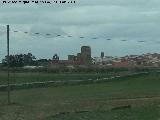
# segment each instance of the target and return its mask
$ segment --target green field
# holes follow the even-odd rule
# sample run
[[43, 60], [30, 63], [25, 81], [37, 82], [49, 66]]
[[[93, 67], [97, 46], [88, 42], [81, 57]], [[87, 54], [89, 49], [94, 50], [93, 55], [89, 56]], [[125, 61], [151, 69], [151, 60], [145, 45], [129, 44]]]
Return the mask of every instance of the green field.
[[[119, 72], [115, 73], [111, 72], [105, 73], [61, 73], [57, 74], [53, 73], [48, 73], [32, 72], [33, 73], [28, 72], [24, 73], [17, 72], [13, 73], [14, 72], [10, 73], [10, 82], [14, 84], [19, 83], [25, 83], [36, 82], [53, 81], [59, 81], [76, 80], [85, 80], [92, 79], [103, 78], [107, 78], [112, 76], [128, 74], [130, 72]], [[5, 72], [0, 72], [0, 85], [3, 84], [7, 84], [7, 73]]]
[[[7, 106], [7, 92], [0, 92], [0, 120], [159, 120], [160, 118], [160, 74], [152, 72], [151, 73], [143, 75], [129, 77], [123, 78], [119, 78], [118, 80], [110, 81], [102, 83], [99, 83], [84, 85], [69, 86], [57, 87], [41, 88], [22, 90], [18, 90], [12, 91], [12, 105]], [[123, 106], [131, 106], [128, 108], [123, 108]]]
[[83, 113], [69, 113], [64, 115], [60, 115], [52, 116], [45, 119], [47, 120], [158, 120], [159, 116], [159, 111], [160, 109], [156, 106], [146, 106], [148, 107], [144, 106], [146, 107], [136, 107], [131, 109], [121, 110], [113, 111], [109, 110], [103, 111], [95, 111]]

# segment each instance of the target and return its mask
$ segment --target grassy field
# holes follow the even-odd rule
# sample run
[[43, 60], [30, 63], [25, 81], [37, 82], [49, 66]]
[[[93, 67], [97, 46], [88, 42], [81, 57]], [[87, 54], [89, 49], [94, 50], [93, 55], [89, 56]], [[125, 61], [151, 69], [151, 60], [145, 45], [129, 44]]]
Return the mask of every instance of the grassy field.
[[[10, 79], [11, 83], [15, 84], [16, 83], [24, 83], [37, 82], [52, 81], [71, 80], [86, 80], [90, 79], [105, 78], [117, 75], [126, 74], [130, 72], [119, 72], [115, 73], [111, 72], [107, 73], [78, 73], [80, 74], [72, 73], [62, 73], [58, 74], [50, 73], [43, 73], [37, 72], [29, 73], [31, 72], [21, 73], [17, 73], [19, 72], [13, 73], [14, 72], [10, 73]], [[5, 84], [7, 84], [7, 73], [5, 72], [0, 72], [0, 85]]]
[[[59, 87], [41, 88], [25, 90], [16, 90], [12, 92], [12, 100], [13, 104], [9, 106], [7, 104], [7, 96], [6, 92], [0, 92], [0, 120], [159, 120], [160, 118], [160, 73], [148, 73], [150, 74], [136, 76], [134, 77], [121, 78], [117, 80], [113, 81], [109, 81], [104, 83], [98, 83], [86, 85], [68, 86]], [[128, 108], [124, 108], [121, 106], [131, 106]]]
[[159, 118], [159, 108], [156, 106], [146, 106], [148, 107], [144, 106], [146, 107], [137, 107], [130, 109], [121, 110], [113, 111], [109, 110], [103, 111], [96, 111], [81, 113], [70, 113], [62, 115], [51, 116], [51, 117], [46, 118], [46, 120], [158, 120]]

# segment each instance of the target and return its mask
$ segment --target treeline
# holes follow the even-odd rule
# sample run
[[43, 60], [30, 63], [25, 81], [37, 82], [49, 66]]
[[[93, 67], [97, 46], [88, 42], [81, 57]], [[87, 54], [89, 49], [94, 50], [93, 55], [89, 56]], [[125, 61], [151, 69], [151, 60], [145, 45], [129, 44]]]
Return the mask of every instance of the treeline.
[[8, 59], [9, 59], [9, 66], [12, 67], [22, 67], [28, 65], [37, 65], [36, 59], [35, 56], [34, 56], [30, 53], [26, 54], [22, 54], [10, 55], [9, 58], [8, 57], [9, 56], [5, 56], [4, 60], [3, 58], [2, 61], [2, 66], [7, 66], [8, 64]]

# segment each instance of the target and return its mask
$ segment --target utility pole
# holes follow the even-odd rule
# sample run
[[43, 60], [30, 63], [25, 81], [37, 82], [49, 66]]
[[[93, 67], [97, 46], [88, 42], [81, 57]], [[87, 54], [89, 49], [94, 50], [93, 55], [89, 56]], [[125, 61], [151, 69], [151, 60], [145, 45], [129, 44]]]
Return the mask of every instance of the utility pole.
[[8, 85], [7, 83], [8, 87], [7, 88], [8, 94], [8, 106], [11, 102], [10, 97], [10, 72], [9, 68], [10, 70], [10, 65], [9, 52], [9, 25], [7, 25], [7, 71], [8, 69], [7, 78], [8, 80], [7, 81]]

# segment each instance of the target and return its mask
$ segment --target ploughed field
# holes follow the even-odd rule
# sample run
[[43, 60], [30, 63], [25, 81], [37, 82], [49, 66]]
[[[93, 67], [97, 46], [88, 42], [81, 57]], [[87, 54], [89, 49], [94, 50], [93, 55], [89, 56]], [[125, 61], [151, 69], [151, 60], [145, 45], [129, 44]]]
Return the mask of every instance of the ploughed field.
[[[1, 91], [0, 94], [0, 120], [159, 120], [160, 118], [160, 73], [156, 72], [150, 72], [147, 74], [145, 74], [127, 77], [119, 78], [115, 80], [111, 80], [104, 82], [100, 83], [96, 83], [84, 85], [66, 86], [54, 87], [42, 88], [38, 88], [19, 90], [15, 90], [11, 92], [11, 98], [12, 104], [7, 106], [7, 92]], [[95, 73], [84, 78], [84, 75], [79, 74], [83, 79], [91, 79], [90, 77], [94, 77]], [[64, 79], [69, 80], [65, 75]]]

